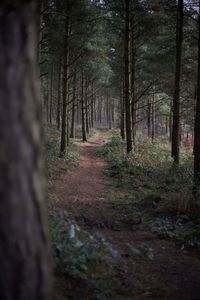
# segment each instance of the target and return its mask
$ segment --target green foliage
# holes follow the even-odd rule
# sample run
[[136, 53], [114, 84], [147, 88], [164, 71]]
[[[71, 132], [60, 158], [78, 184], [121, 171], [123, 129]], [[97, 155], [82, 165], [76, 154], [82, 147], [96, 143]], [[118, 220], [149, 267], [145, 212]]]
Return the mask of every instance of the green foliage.
[[47, 125], [44, 127], [45, 145], [45, 153], [47, 166], [47, 170], [48, 178], [50, 179], [54, 179], [61, 174], [62, 171], [66, 171], [69, 169], [78, 167], [81, 159], [80, 155], [76, 152], [70, 150], [73, 148], [71, 144], [71, 146], [66, 153], [64, 157], [60, 158], [59, 156], [60, 144], [60, 132], [53, 126]]
[[[91, 235], [83, 230], [74, 222], [70, 218], [70, 216], [65, 213], [52, 212], [49, 216], [49, 222], [54, 262], [55, 275], [59, 276], [63, 276], [68, 278], [66, 282], [66, 292], [68, 296], [77, 295], [69, 299], [78, 299], [75, 297], [81, 297], [81, 299], [106, 299], [110, 299], [115, 296], [116, 288], [115, 284], [112, 279], [113, 267], [118, 265], [120, 261], [120, 257], [117, 251], [113, 249], [111, 245], [104, 239], [104, 237], [98, 234]], [[74, 291], [75, 282], [79, 286], [78, 291]], [[71, 285], [74, 290], [69, 290]]]
[[117, 131], [112, 130], [111, 135], [111, 136], [106, 144], [103, 145], [97, 152], [98, 155], [103, 156], [118, 155], [120, 156], [124, 154], [124, 149], [125, 144], [121, 139], [121, 138], [117, 132]]
[[137, 140], [134, 151], [128, 155], [126, 154], [125, 145], [117, 131], [113, 131], [111, 136], [108, 142], [102, 146], [98, 152], [98, 154], [106, 158], [109, 163], [108, 173], [112, 176], [120, 178], [127, 177], [127, 175], [132, 176], [142, 177], [144, 181], [151, 182], [156, 184], [160, 179], [160, 184], [167, 185], [173, 190], [179, 189], [182, 184], [188, 186], [192, 185], [192, 156], [186, 153], [182, 152], [182, 162], [179, 166], [173, 167], [170, 149], [170, 145], [165, 138], [159, 138], [153, 142], [148, 139], [146, 140]]
[[191, 200], [192, 180], [193, 180], [192, 156], [182, 149], [181, 164], [178, 166], [173, 166], [172, 160], [170, 154], [170, 145], [165, 139], [161, 138], [154, 141], [153, 143], [149, 140], [137, 141], [135, 147], [135, 152], [127, 156], [125, 152], [125, 145], [115, 131], [106, 145], [103, 145], [99, 154], [107, 158], [109, 163], [108, 174], [116, 178], [114, 184], [112, 193], [110, 195], [110, 199], [115, 212], [116, 218], [120, 224], [131, 227], [141, 223], [153, 233], [162, 238], [172, 238], [178, 240], [183, 247], [200, 247], [200, 230], [198, 218], [193, 221], [194, 213], [190, 214], [189, 208], [189, 204]]
[[77, 167], [79, 166], [79, 163], [81, 159], [80, 155], [76, 152], [71, 151], [67, 151], [64, 157], [64, 159], [70, 166]]
[[125, 144], [121, 139], [119, 135], [116, 131], [112, 131], [111, 134], [112, 134], [108, 142], [101, 147], [97, 152], [98, 155], [105, 157], [109, 162], [110, 166], [108, 171], [111, 176], [122, 177], [124, 173], [124, 172], [128, 166], [126, 157]]
[[151, 231], [156, 234], [161, 238], [171, 238], [176, 239], [181, 242], [182, 248], [200, 248], [200, 219], [192, 220], [186, 215], [181, 215], [177, 218], [176, 216], [172, 217], [168, 217], [156, 218], [151, 224]]

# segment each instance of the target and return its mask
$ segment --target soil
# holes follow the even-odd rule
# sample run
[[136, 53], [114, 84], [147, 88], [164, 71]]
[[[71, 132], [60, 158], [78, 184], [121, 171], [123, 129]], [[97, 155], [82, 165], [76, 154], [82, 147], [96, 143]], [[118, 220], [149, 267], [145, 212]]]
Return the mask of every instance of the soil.
[[[126, 293], [125, 299], [150, 299], [154, 300], [158, 299], [175, 300], [200, 300], [200, 257], [198, 251], [181, 249], [180, 245], [175, 241], [167, 239], [160, 239], [149, 231], [139, 222], [135, 222], [129, 227], [122, 224], [117, 224], [114, 210], [109, 200], [109, 190], [112, 184], [112, 179], [107, 176], [103, 172], [107, 165], [105, 161], [101, 158], [97, 157], [96, 151], [106, 139], [106, 133], [99, 132], [86, 143], [78, 147], [78, 151], [82, 158], [79, 168], [70, 172], [59, 179], [53, 182], [52, 193], [59, 201], [61, 208], [71, 213], [73, 217], [81, 222], [83, 228], [91, 232], [99, 232], [110, 240], [123, 258], [124, 269], [118, 271], [117, 276], [120, 280]], [[153, 249], [154, 258], [152, 260], [142, 255], [133, 254], [128, 245], [144, 245]]]

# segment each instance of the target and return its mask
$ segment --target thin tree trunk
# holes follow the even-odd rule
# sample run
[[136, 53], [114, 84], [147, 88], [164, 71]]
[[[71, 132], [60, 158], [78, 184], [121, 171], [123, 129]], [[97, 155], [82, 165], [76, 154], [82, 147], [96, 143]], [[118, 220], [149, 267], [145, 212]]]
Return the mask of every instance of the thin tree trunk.
[[136, 108], [135, 89], [135, 78], [136, 58], [136, 54], [135, 35], [135, 28], [134, 17], [134, 13], [133, 11], [131, 15], [130, 28], [130, 82], [131, 84], [130, 88], [131, 96], [131, 104], [132, 122], [132, 134], [133, 144], [135, 143], [136, 135]]
[[51, 300], [50, 285], [50, 275], [48, 245], [44, 223], [42, 204], [44, 200], [44, 183], [42, 153], [41, 147], [42, 143], [40, 125], [40, 106], [37, 82], [38, 75], [37, 62], [36, 7], [34, 1], [24, 1], [0, 1], [0, 96], [1, 101], [0, 110], [0, 134], [1, 148], [0, 171], [0, 190], [1, 198], [0, 221], [0, 237], [1, 241], [0, 254], [0, 300], [7, 300], [15, 299], [20, 300]]
[[173, 118], [172, 139], [172, 155], [175, 164], [179, 164], [179, 153], [180, 141], [179, 137], [180, 131], [180, 85], [181, 71], [182, 53], [183, 31], [183, 0], [178, 0], [177, 17], [177, 22], [176, 43], [176, 62], [175, 83], [174, 91], [173, 106]]
[[168, 127], [169, 121], [168, 120], [168, 116], [165, 116], [165, 133], [167, 137], [168, 135]]
[[124, 92], [124, 83], [123, 81], [122, 86], [120, 93], [120, 132], [122, 140], [125, 140], [125, 107]]
[[199, 6], [198, 25], [198, 61], [197, 80], [197, 91], [196, 110], [195, 120], [194, 137], [194, 178], [193, 191], [194, 195], [200, 197], [199, 190], [200, 192], [200, 0], [199, 2]]
[[62, 99], [63, 103], [62, 108], [62, 119], [61, 136], [60, 155], [61, 157], [64, 156], [66, 149], [66, 126], [67, 108], [67, 98], [68, 90], [67, 92], [68, 86], [68, 62], [68, 57], [69, 51], [68, 46], [69, 48], [68, 41], [69, 35], [68, 37], [69, 31], [69, 18], [70, 17], [66, 16], [65, 23], [65, 35], [63, 59], [63, 83], [62, 90], [63, 88], [62, 95]]
[[46, 119], [48, 124], [49, 120], [49, 81], [47, 78], [47, 84], [46, 97], [47, 101], [46, 102]]
[[97, 122], [97, 107], [98, 103], [97, 105], [98, 101], [98, 97], [96, 95], [94, 103], [94, 122]]
[[169, 123], [169, 141], [172, 142], [172, 104], [170, 108]]
[[130, 86], [129, 79], [130, 81], [129, 74], [129, 43], [130, 21], [130, 0], [125, 0], [125, 48], [124, 58], [125, 68], [125, 98], [126, 118], [126, 137], [127, 149], [127, 153], [131, 152], [133, 148], [132, 147], [132, 138], [131, 119], [131, 111], [130, 92]]
[[113, 120], [112, 115], [112, 105], [111, 100], [107, 92], [107, 97], [108, 111], [108, 119], [109, 129], [112, 129], [112, 118]]
[[151, 130], [152, 134], [151, 132], [152, 141], [154, 141], [155, 137], [155, 106], [154, 91], [153, 93], [153, 97], [151, 107], [151, 112], [152, 110], [151, 117], [152, 122], [151, 125]]
[[81, 107], [80, 103], [80, 100], [78, 94], [79, 96], [79, 91], [77, 92], [76, 105], [76, 120], [77, 124], [80, 124], [80, 116], [81, 112], [80, 105]]
[[92, 81], [91, 91], [92, 95], [91, 102], [91, 126], [93, 129], [94, 125], [94, 94], [93, 96], [94, 90], [94, 84]]
[[51, 72], [50, 87], [50, 105], [49, 116], [50, 124], [52, 124], [52, 120], [53, 106], [53, 64], [52, 66]]
[[115, 100], [111, 99], [111, 114], [112, 120], [111, 120], [114, 125], [115, 122], [115, 110], [114, 101]]
[[108, 126], [109, 124], [109, 102], [108, 91], [106, 94], [106, 103], [105, 107], [106, 111], [106, 122]]
[[60, 125], [62, 124], [60, 124], [61, 108], [61, 67], [62, 65], [60, 60], [59, 64], [58, 73], [58, 84], [57, 99], [57, 127], [59, 131], [60, 129]]
[[66, 143], [68, 147], [70, 143], [70, 133], [69, 135], [70, 127], [69, 123], [70, 117], [70, 107], [69, 98], [69, 94], [66, 96], [68, 97], [67, 100], [67, 106], [66, 110], [67, 108], [66, 121]]
[[76, 70], [74, 74], [73, 87], [73, 92], [72, 107], [71, 125], [71, 129], [70, 138], [74, 138], [75, 134], [74, 121], [75, 123], [75, 108], [76, 92]]
[[151, 137], [151, 103], [149, 98], [148, 100], [147, 115], [147, 125], [148, 137]]
[[82, 71], [81, 86], [81, 105], [82, 121], [82, 141], [85, 142], [87, 141], [86, 133], [85, 122], [85, 108], [84, 101], [85, 103], [84, 98], [84, 75]]
[[87, 77], [86, 75], [85, 82], [85, 115], [86, 129], [86, 133], [89, 134], [89, 127], [88, 112], [88, 84]]

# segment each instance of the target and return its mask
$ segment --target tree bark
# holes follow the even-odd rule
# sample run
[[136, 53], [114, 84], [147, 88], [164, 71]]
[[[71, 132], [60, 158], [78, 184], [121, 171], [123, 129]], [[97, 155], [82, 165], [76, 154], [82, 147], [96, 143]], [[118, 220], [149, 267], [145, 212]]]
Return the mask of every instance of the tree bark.
[[85, 98], [84, 96], [85, 100], [85, 115], [86, 131], [88, 135], [89, 133], [89, 121], [88, 116], [89, 118], [88, 113], [88, 84], [87, 75], [85, 78]]
[[62, 124], [60, 124], [61, 108], [61, 65], [62, 65], [60, 60], [58, 70], [58, 85], [57, 89], [58, 87], [57, 96], [57, 129], [60, 130], [60, 125]]
[[87, 141], [86, 133], [85, 122], [85, 112], [84, 97], [84, 75], [82, 71], [81, 84], [81, 106], [82, 122], [82, 141], [85, 142]]
[[197, 91], [196, 110], [195, 119], [194, 138], [194, 176], [193, 193], [199, 197], [200, 195], [199, 193], [200, 189], [200, 0], [199, 2], [199, 6], [198, 25], [198, 61], [197, 80]]
[[75, 108], [76, 92], [76, 70], [74, 74], [73, 87], [73, 92], [72, 107], [71, 125], [71, 129], [70, 138], [74, 138], [75, 134], [74, 135], [75, 131], [74, 125], [75, 119]]
[[47, 82], [46, 95], [46, 118], [48, 124], [49, 121], [49, 81], [47, 78]]
[[169, 123], [169, 141], [172, 142], [172, 104], [170, 108]]
[[62, 119], [61, 136], [60, 155], [61, 157], [64, 156], [66, 149], [66, 126], [67, 108], [67, 104], [68, 84], [68, 61], [69, 47], [68, 43], [69, 35], [69, 19], [68, 15], [66, 15], [65, 24], [65, 39], [64, 44], [63, 63], [63, 83], [62, 90], [63, 88], [62, 95], [62, 102], [63, 100], [62, 109]]
[[67, 99], [67, 106], [66, 111], [67, 109], [66, 118], [66, 145], [69, 146], [70, 144], [70, 123], [69, 125], [70, 117], [70, 103], [69, 94], [68, 92]]
[[37, 67], [37, 49], [36, 8], [35, 1], [4, 1], [0, 2], [0, 97], [1, 101], [0, 110], [0, 182], [0, 196], [1, 200], [0, 219], [0, 238], [1, 242], [0, 253], [0, 300], [47, 300], [51, 299], [50, 290], [50, 281], [49, 254], [42, 205], [44, 198], [44, 182], [41, 144], [40, 115], [40, 107], [37, 83], [38, 74]]
[[94, 84], [92, 81], [91, 90], [92, 95], [91, 102], [91, 126], [93, 129], [94, 125], [94, 93], [93, 95], [94, 91]]
[[109, 128], [111, 131], [112, 127], [113, 118], [112, 105], [112, 101], [110, 97], [109, 96], [108, 91], [107, 93], [107, 97], [108, 111], [108, 122]]
[[52, 124], [52, 120], [53, 108], [53, 73], [54, 69], [52, 64], [51, 74], [50, 83], [50, 103], [49, 116], [50, 124]]
[[147, 115], [147, 126], [148, 136], [150, 139], [151, 135], [151, 103], [149, 98], [148, 100]]
[[131, 15], [130, 28], [130, 80], [131, 86], [130, 84], [131, 100], [131, 106], [132, 124], [132, 138], [133, 144], [135, 143], [136, 135], [136, 108], [135, 89], [135, 82], [136, 64], [136, 54], [135, 35], [135, 28], [134, 13], [133, 11]]
[[122, 84], [122, 87], [120, 93], [120, 111], [121, 109], [120, 113], [121, 117], [120, 115], [120, 132], [122, 140], [125, 140], [125, 105], [124, 101], [125, 103], [124, 98], [124, 84]]
[[155, 138], [155, 106], [154, 91], [153, 93], [153, 97], [151, 105], [151, 112], [152, 110], [151, 117], [151, 136], [153, 142]]
[[177, 17], [176, 41], [176, 61], [175, 82], [174, 90], [173, 107], [173, 116], [172, 137], [172, 155], [175, 164], [179, 164], [179, 156], [180, 148], [179, 150], [180, 145], [179, 141], [180, 127], [180, 85], [181, 71], [182, 53], [183, 31], [183, 0], [178, 0]]
[[128, 153], [132, 151], [132, 137], [131, 118], [131, 110], [130, 91], [130, 84], [129, 79], [130, 81], [129, 74], [129, 49], [130, 43], [129, 39], [130, 27], [130, 0], [125, 0], [125, 48], [124, 58], [125, 68], [125, 88], [124, 86], [125, 92], [125, 98], [126, 118], [126, 135], [127, 153]]

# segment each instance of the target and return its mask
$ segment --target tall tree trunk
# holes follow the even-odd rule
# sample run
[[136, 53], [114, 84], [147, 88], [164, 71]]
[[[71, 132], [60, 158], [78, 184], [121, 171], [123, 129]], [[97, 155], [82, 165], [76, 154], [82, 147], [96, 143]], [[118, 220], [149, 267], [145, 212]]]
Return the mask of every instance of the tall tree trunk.
[[111, 103], [110, 106], [111, 104], [111, 109], [110, 107], [111, 111], [112, 122], [114, 125], [115, 121], [115, 109], [114, 100], [112, 99], [110, 99]]
[[108, 110], [108, 113], [107, 111], [108, 115], [108, 121], [109, 129], [112, 129], [112, 120], [113, 122], [112, 113], [112, 106], [111, 97], [110, 99], [109, 95], [107, 91], [107, 100], [108, 108], [107, 106]]
[[[77, 124], [80, 124], [80, 121], [81, 117], [80, 119], [81, 109], [80, 105], [81, 107], [79, 96], [80, 93], [78, 89], [76, 100], [76, 120]], [[79, 85], [80, 87], [80, 84]]]
[[120, 91], [120, 132], [122, 140], [125, 140], [125, 108], [124, 93], [124, 81], [122, 84], [122, 87]]
[[68, 90], [67, 92], [68, 86], [68, 63], [69, 47], [68, 43], [69, 33], [69, 19], [68, 15], [66, 15], [65, 24], [65, 37], [64, 44], [63, 63], [63, 72], [62, 99], [63, 104], [62, 105], [62, 119], [61, 136], [60, 155], [61, 157], [64, 156], [66, 149], [66, 127], [67, 107], [67, 98]]
[[106, 122], [108, 126], [109, 124], [109, 102], [108, 91], [106, 94], [106, 103], [105, 107], [106, 111]]
[[85, 117], [86, 129], [86, 133], [89, 134], [89, 127], [88, 112], [88, 82], [87, 77], [86, 75], [85, 82], [85, 98], [84, 96], [85, 100]]
[[172, 142], [172, 104], [170, 108], [169, 123], [169, 141]]
[[100, 97], [98, 97], [98, 108], [97, 106], [98, 114], [98, 121], [101, 125], [102, 119], [102, 96]]
[[94, 105], [94, 122], [97, 122], [97, 112], [98, 100], [98, 96], [95, 96]]
[[40, 107], [37, 83], [38, 73], [36, 66], [37, 62], [36, 5], [35, 1], [24, 1], [0, 1], [0, 96], [1, 101], [0, 110], [0, 135], [1, 147], [0, 170], [0, 192], [1, 198], [0, 221], [0, 237], [1, 241], [0, 254], [0, 300], [7, 300], [15, 299], [22, 300], [51, 300], [50, 287], [50, 275], [48, 245], [44, 223], [42, 203], [44, 199], [44, 182], [41, 143], [40, 116]]
[[53, 64], [52, 66], [51, 72], [50, 85], [50, 105], [49, 116], [50, 124], [52, 124], [52, 120], [53, 108]]
[[84, 75], [82, 71], [81, 84], [81, 105], [82, 121], [82, 141], [85, 142], [87, 141], [86, 133], [85, 122], [85, 105], [84, 101], [85, 103], [84, 98]]
[[125, 68], [125, 98], [126, 118], [126, 137], [127, 149], [127, 153], [131, 152], [133, 148], [132, 147], [132, 137], [131, 118], [131, 110], [130, 91], [130, 84], [129, 79], [130, 81], [129, 74], [129, 50], [130, 42], [129, 44], [130, 20], [130, 0], [125, 0], [125, 48], [124, 58]]
[[47, 79], [47, 83], [46, 94], [46, 118], [48, 124], [49, 121], [49, 79]]
[[75, 134], [74, 121], [75, 123], [75, 108], [76, 92], [76, 70], [74, 74], [73, 87], [73, 92], [72, 107], [71, 125], [71, 129], [70, 138], [74, 138]]
[[165, 133], [167, 137], [168, 135], [168, 127], [169, 121], [168, 120], [168, 116], [165, 116]]
[[198, 25], [198, 61], [197, 80], [197, 91], [196, 110], [195, 120], [194, 137], [194, 178], [193, 193], [199, 197], [200, 197], [200, 149], [200, 0], [199, 2], [199, 6]]
[[61, 67], [62, 65], [60, 60], [58, 70], [58, 85], [57, 89], [58, 87], [57, 96], [57, 127], [59, 131], [60, 129], [60, 124], [61, 108]]
[[176, 61], [175, 82], [174, 90], [173, 107], [173, 118], [172, 139], [172, 155], [175, 164], [179, 164], [179, 147], [180, 121], [180, 85], [181, 71], [182, 53], [183, 31], [183, 0], [178, 0], [177, 15], [177, 19], [176, 40]]
[[152, 120], [151, 125], [151, 133], [152, 141], [154, 141], [155, 137], [155, 106], [154, 91], [153, 93], [153, 97], [151, 105], [151, 109], [152, 113], [151, 114], [151, 122]]
[[147, 115], [147, 125], [148, 137], [151, 137], [151, 103], [149, 98], [148, 100]]
[[136, 54], [135, 35], [135, 28], [134, 13], [132, 10], [130, 25], [130, 80], [131, 86], [130, 84], [131, 102], [131, 106], [132, 124], [132, 134], [133, 144], [135, 143], [136, 135], [136, 108], [135, 89], [135, 75], [136, 69], [135, 71], [136, 65]]
[[70, 143], [70, 133], [69, 135], [70, 127], [69, 121], [70, 119], [70, 105], [69, 94], [68, 92], [67, 99], [67, 106], [66, 110], [67, 108], [66, 121], [66, 143], [68, 147]]
[[92, 81], [91, 90], [92, 95], [91, 98], [91, 126], [93, 129], [94, 125], [94, 84]]

